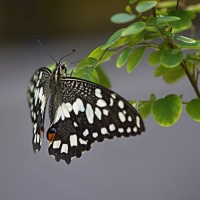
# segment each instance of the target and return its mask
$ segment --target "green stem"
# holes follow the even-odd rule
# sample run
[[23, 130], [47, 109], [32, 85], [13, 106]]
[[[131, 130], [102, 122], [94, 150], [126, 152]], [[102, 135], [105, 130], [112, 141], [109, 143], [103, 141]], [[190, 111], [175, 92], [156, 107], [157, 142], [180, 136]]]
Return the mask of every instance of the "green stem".
[[198, 88], [197, 83], [192, 77], [187, 68], [185, 62], [183, 62], [182, 61], [181, 66], [185, 72], [192, 86], [193, 87], [198, 98], [200, 98], [200, 93]]

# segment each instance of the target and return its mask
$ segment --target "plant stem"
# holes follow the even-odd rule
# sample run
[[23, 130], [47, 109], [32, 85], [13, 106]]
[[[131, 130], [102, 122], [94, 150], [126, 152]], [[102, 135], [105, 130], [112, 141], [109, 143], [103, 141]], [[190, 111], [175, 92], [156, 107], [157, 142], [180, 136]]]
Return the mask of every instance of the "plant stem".
[[192, 77], [187, 68], [185, 62], [183, 62], [182, 61], [181, 66], [185, 72], [190, 82], [193, 87], [198, 98], [200, 98], [200, 93], [198, 88], [197, 83]]

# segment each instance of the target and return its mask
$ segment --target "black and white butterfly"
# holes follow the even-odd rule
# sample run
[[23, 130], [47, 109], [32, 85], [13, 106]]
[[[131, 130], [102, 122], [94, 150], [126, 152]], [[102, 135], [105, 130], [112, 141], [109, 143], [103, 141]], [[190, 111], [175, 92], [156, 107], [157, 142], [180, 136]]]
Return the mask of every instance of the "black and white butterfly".
[[30, 109], [31, 117], [33, 124], [33, 134], [32, 143], [34, 152], [39, 151], [41, 147], [42, 136], [44, 131], [44, 120], [47, 101], [49, 99], [49, 110], [50, 126], [47, 131], [46, 136], [49, 142], [49, 154], [55, 157], [56, 161], [64, 160], [68, 164], [70, 164], [72, 158], [75, 157], [79, 158], [84, 151], [88, 151], [91, 147], [91, 144], [97, 141], [100, 142], [106, 139], [111, 139], [114, 137], [119, 137], [124, 136], [126, 137], [138, 135], [145, 131], [144, 123], [137, 111], [123, 98], [114, 92], [100, 85], [81, 79], [67, 76], [67, 70], [65, 65], [59, 61], [55, 64], [55, 69], [52, 71], [47, 68], [41, 68], [35, 72], [28, 85], [27, 92], [27, 96]]

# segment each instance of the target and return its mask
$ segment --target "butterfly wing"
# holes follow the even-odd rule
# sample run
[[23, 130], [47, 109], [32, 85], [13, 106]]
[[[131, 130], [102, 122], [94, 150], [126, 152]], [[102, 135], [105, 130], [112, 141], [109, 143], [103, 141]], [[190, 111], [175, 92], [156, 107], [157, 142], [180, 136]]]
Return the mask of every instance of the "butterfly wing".
[[50, 142], [49, 150], [49, 154], [54, 156], [57, 161], [65, 160], [68, 165], [71, 161], [71, 158], [81, 156], [82, 152], [90, 149], [92, 143], [96, 141], [100, 142], [107, 138], [107, 139], [111, 139], [114, 137], [119, 137], [123, 136], [127, 137], [141, 134], [145, 129], [143, 121], [137, 111], [123, 98], [112, 91], [97, 84], [80, 79], [74, 78], [66, 78], [68, 77], [59, 79], [58, 88], [60, 89], [52, 95], [50, 101], [49, 114], [51, 125], [47, 132], [47, 137]]
[[30, 81], [27, 88], [27, 97], [29, 105], [31, 115], [31, 119], [33, 124], [33, 132], [32, 143], [34, 152], [39, 151], [41, 147], [41, 139], [44, 129], [44, 120], [45, 114], [46, 104], [49, 94], [48, 83], [51, 72], [48, 68], [41, 68], [35, 72]]

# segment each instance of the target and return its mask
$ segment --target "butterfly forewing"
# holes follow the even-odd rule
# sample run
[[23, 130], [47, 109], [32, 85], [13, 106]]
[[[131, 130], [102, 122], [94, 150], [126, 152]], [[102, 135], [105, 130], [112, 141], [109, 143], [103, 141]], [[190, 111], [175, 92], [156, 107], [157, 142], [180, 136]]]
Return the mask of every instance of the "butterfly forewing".
[[[136, 110], [123, 98], [112, 91], [94, 83], [80, 79], [68, 77], [60, 78], [57, 84], [56, 89], [51, 95], [49, 113], [50, 121], [51, 125], [47, 133], [47, 138], [51, 138], [49, 149], [49, 154], [54, 156], [57, 161], [61, 159], [65, 160], [69, 165], [72, 157], [80, 157], [83, 151], [90, 149], [92, 143], [96, 141], [102, 141], [106, 138], [111, 139], [116, 136], [117, 137], [125, 136], [125, 137], [138, 135], [145, 130], [143, 122]], [[51, 136], [53, 132], [54, 136], [52, 138]]]
[[33, 136], [32, 140], [33, 148], [34, 152], [39, 151], [41, 147], [41, 137], [43, 133], [44, 129], [44, 120], [45, 114], [46, 104], [49, 94], [49, 79], [51, 72], [48, 68], [41, 68], [35, 72], [30, 81], [27, 88], [27, 96], [30, 109], [31, 118], [33, 125]]

